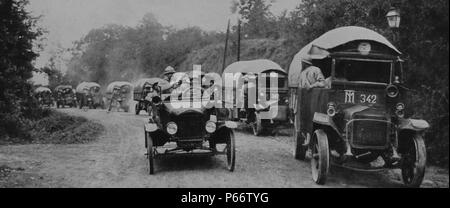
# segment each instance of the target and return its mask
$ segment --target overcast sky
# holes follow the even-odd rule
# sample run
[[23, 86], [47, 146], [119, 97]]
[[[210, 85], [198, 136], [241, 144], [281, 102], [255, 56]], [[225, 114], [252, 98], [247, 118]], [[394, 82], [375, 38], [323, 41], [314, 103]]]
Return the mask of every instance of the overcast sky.
[[[39, 67], [45, 65], [49, 57], [50, 51], [54, 50], [56, 45], [60, 45], [63, 47], [70, 47], [73, 41], [78, 40], [92, 29], [97, 28], [110, 23], [132, 26], [136, 26], [146, 13], [152, 13], [157, 17], [158, 21], [164, 25], [170, 25], [180, 28], [191, 26], [198, 26], [205, 30], [225, 31], [226, 27], [227, 21], [231, 14], [230, 9], [232, 0], [31, 0], [28, 9], [34, 16], [43, 15], [40, 25], [48, 31], [45, 50], [41, 54], [35, 64]], [[273, 4], [272, 11], [276, 14], [280, 14], [284, 9], [291, 10], [297, 6], [301, 0], [276, 0]]]

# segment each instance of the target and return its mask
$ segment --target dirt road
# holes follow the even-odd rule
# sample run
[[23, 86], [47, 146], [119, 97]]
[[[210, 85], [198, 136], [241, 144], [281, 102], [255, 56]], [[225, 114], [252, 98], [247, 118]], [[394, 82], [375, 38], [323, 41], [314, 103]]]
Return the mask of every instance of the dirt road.
[[[0, 166], [12, 167], [8, 176], [0, 180], [0, 187], [402, 187], [398, 172], [390, 171], [371, 173], [362, 173], [333, 167], [328, 182], [326, 186], [317, 186], [311, 181], [309, 163], [293, 160], [291, 139], [286, 136], [279, 136], [257, 137], [242, 131], [236, 131], [237, 160], [235, 172], [230, 173], [226, 169], [225, 156], [209, 157], [177, 157], [158, 160], [156, 164], [156, 175], [148, 175], [144, 144], [143, 124], [148, 118], [144, 115], [137, 116], [120, 112], [107, 113], [103, 110], [90, 110], [86, 112], [76, 109], [66, 109], [61, 111], [74, 115], [83, 116], [101, 123], [105, 126], [106, 132], [96, 141], [89, 144], [65, 145], [26, 145], [0, 146]], [[448, 170], [430, 167], [427, 172], [423, 187], [448, 187]]]

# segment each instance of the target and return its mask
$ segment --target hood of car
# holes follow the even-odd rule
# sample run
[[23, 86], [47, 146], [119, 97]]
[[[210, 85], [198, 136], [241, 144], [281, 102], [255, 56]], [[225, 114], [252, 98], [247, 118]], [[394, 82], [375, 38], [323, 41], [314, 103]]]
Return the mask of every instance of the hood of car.
[[180, 101], [178, 102], [174, 102], [164, 103], [165, 107], [169, 114], [171, 114], [177, 116], [187, 113], [201, 113], [201, 114], [205, 113], [206, 109], [206, 108], [201, 105], [201, 102], [198, 103], [194, 102], [184, 101]]
[[385, 109], [380, 108], [376, 108], [368, 106], [360, 105], [355, 105], [342, 110], [344, 114], [344, 118], [347, 120], [356, 119], [380, 119], [385, 120], [388, 118], [388, 114]]

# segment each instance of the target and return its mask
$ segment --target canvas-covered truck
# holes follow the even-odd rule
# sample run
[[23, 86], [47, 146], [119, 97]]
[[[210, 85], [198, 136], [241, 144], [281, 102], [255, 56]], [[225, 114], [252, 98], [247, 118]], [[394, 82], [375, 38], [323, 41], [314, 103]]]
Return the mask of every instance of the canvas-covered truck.
[[133, 87], [131, 83], [123, 81], [116, 81], [111, 83], [107, 86], [106, 93], [106, 103], [108, 107], [108, 112], [110, 112], [111, 111], [113, 107], [118, 110], [122, 109], [125, 112], [129, 112], [130, 108], [130, 103], [132, 95], [133, 89]]
[[[300, 159], [310, 159], [312, 178], [318, 184], [324, 184], [329, 173], [330, 164], [363, 171], [371, 170], [400, 169], [404, 184], [410, 187], [418, 187], [422, 182], [425, 172], [426, 158], [426, 149], [422, 133], [430, 126], [427, 122], [418, 118], [408, 118], [405, 114], [406, 109], [407, 89], [403, 84], [403, 62], [400, 51], [383, 36], [366, 28], [350, 26], [337, 28], [324, 34], [307, 45], [294, 57], [289, 72], [289, 82], [291, 89], [291, 107], [295, 117], [295, 158]], [[309, 81], [304, 73], [308, 71], [301, 62], [310, 62], [314, 66], [319, 68], [326, 79], [324, 86], [308, 88], [302, 83]]]
[[[227, 102], [232, 102], [231, 108], [229, 108], [231, 119], [249, 124], [252, 128], [254, 135], [260, 135], [266, 131], [270, 131], [278, 125], [288, 122], [288, 97], [287, 74], [285, 70], [280, 67], [277, 63], [266, 59], [258, 59], [260, 60], [242, 61], [236, 62], [226, 67], [223, 73], [223, 81], [231, 80], [227, 76], [233, 79], [232, 85], [223, 82], [224, 90], [224, 95], [232, 97], [226, 97]], [[274, 83], [269, 82], [274, 81]]]

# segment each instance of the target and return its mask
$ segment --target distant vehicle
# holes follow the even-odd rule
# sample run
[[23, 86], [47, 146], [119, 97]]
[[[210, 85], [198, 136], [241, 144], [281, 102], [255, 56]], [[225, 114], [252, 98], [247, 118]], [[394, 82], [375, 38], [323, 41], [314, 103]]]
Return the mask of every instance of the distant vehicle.
[[[209, 107], [195, 107], [195, 102], [202, 102], [194, 97], [185, 97], [185, 100], [182, 95], [191, 95], [197, 92], [201, 92], [201, 89], [195, 89], [189, 82], [187, 88], [180, 88], [180, 96], [172, 96], [162, 94], [167, 90], [166, 86], [160, 86], [158, 82], [152, 85], [153, 89], [156, 93], [151, 98], [152, 116], [147, 124], [145, 124], [145, 146], [147, 149], [147, 157], [149, 165], [149, 174], [154, 174], [154, 160], [161, 157], [177, 154], [196, 155], [226, 155], [227, 167], [228, 171], [233, 171], [235, 167], [235, 150], [234, 129], [237, 126], [235, 122], [228, 121], [226, 109], [217, 109], [213, 106]], [[173, 105], [173, 102], [188, 104], [193, 104], [189, 107], [177, 107]], [[175, 146], [166, 145], [174, 142]]]
[[[271, 130], [277, 125], [288, 121], [288, 98], [287, 73], [279, 65], [272, 61], [264, 59], [258, 60], [235, 62], [224, 69], [224, 77], [226, 73], [236, 74], [241, 73], [244, 78], [242, 79], [236, 79], [232, 89], [228, 89], [226, 84], [224, 84], [226, 90], [233, 90], [233, 98], [225, 98], [228, 100], [233, 100], [233, 108], [229, 109], [231, 113], [231, 119], [245, 122], [251, 125], [254, 135], [259, 136], [265, 131]], [[253, 105], [249, 101], [249, 97], [248, 92], [256, 93], [256, 101]], [[275, 77], [278, 81], [277, 86], [271, 88], [270, 77]], [[263, 85], [259, 79], [260, 78], [264, 79], [266, 83]], [[235, 99], [240, 98], [244, 102], [241, 103]], [[262, 113], [268, 113], [268, 117], [262, 116]], [[264, 85], [264, 89], [259, 87]]]
[[[426, 149], [422, 134], [430, 125], [424, 120], [405, 118], [405, 111], [406, 89], [403, 85], [403, 75], [401, 53], [386, 38], [371, 30], [359, 27], [342, 27], [327, 32], [304, 47], [293, 59], [289, 72], [289, 83], [293, 89], [291, 106], [295, 115], [295, 158], [300, 159], [311, 158], [312, 179], [318, 184], [325, 184], [331, 162], [337, 165], [357, 170], [378, 170], [399, 168], [404, 182], [407, 186], [414, 187], [420, 186], [424, 177], [426, 161]], [[322, 70], [326, 80], [327, 86], [322, 88], [301, 88], [303, 68], [301, 62], [305, 60], [309, 61]]]
[[95, 109], [101, 107], [101, 108], [105, 108], [104, 102], [103, 101], [103, 97], [100, 91], [100, 87], [101, 88], [99, 84], [94, 82], [83, 82], [78, 85], [76, 89], [77, 99], [79, 102], [79, 107], [81, 110], [84, 106], [90, 109]]
[[152, 96], [156, 93], [152, 86], [157, 83], [160, 86], [166, 86], [169, 84], [166, 80], [159, 78], [145, 78], [147, 79], [142, 79], [138, 80], [136, 84], [134, 85], [133, 94], [133, 100], [137, 102], [135, 108], [135, 114], [138, 115], [143, 110], [145, 110], [150, 116], [151, 112], [151, 106], [150, 104]]
[[68, 85], [59, 85], [54, 89], [56, 102], [56, 107], [59, 108], [64, 108], [65, 106], [69, 106], [70, 108], [75, 107], [77, 107], [77, 100], [75, 91], [72, 86]]
[[43, 106], [50, 107], [54, 105], [52, 97], [52, 92], [49, 88], [40, 86], [42, 87], [39, 87], [34, 90], [34, 92], [35, 97], [38, 101], [40, 106]]
[[107, 103], [108, 107], [108, 111], [111, 111], [113, 107], [118, 108], [116, 109], [121, 109], [126, 112], [129, 112], [130, 108], [129, 104], [131, 99], [133, 87], [131, 83], [122, 81], [111, 82], [107, 87], [106, 92]]

